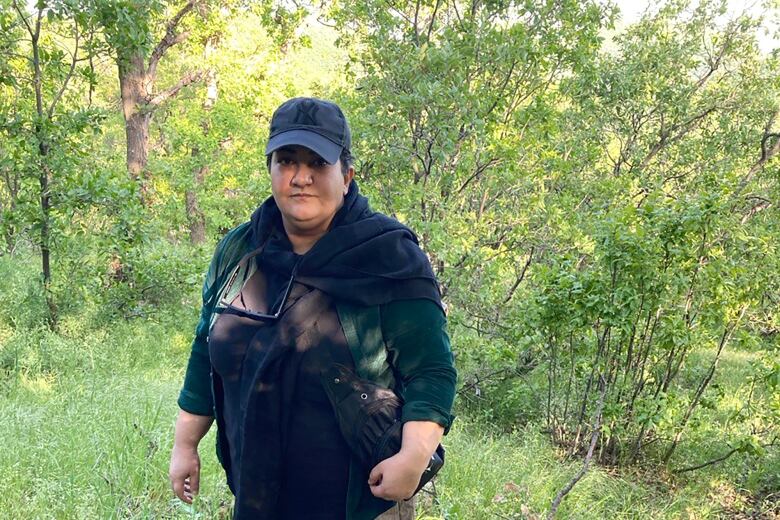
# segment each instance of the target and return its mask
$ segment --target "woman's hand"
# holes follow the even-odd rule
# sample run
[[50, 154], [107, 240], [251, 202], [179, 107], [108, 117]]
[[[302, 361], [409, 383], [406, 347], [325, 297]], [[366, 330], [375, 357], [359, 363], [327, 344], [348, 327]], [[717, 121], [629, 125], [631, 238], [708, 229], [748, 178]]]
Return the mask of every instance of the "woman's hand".
[[169, 469], [169, 477], [172, 488], [177, 497], [186, 503], [191, 504], [194, 496], [198, 494], [199, 488], [200, 466], [200, 460], [198, 452], [198, 444], [208, 431], [213, 421], [212, 417], [192, 414], [181, 409], [175, 425], [174, 442]]
[[428, 465], [431, 457], [439, 443], [443, 433], [443, 427], [433, 422], [421, 421], [411, 421], [404, 424], [402, 446], [401, 450], [395, 455], [377, 464], [370, 473], [368, 481], [372, 494], [377, 497], [393, 501], [405, 500], [411, 497], [420, 481], [422, 474]]
[[169, 477], [173, 491], [178, 498], [188, 504], [191, 504], [194, 495], [198, 494], [199, 488], [200, 464], [200, 460], [197, 448], [177, 448], [175, 445], [171, 455], [171, 460], [169, 470]]
[[368, 481], [372, 494], [377, 497], [392, 501], [401, 501], [411, 497], [420, 481], [421, 476], [427, 465], [430, 457], [420, 458], [402, 450], [394, 456], [384, 460], [372, 469]]

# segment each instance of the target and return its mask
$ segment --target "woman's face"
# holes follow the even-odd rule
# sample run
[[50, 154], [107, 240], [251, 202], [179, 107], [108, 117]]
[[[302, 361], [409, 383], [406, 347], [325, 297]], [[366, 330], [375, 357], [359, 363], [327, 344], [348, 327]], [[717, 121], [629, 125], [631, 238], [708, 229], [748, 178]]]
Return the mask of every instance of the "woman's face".
[[308, 235], [324, 234], [328, 229], [335, 214], [341, 206], [349, 185], [354, 175], [354, 171], [351, 167], [346, 175], [342, 174], [340, 161], [330, 165], [315, 152], [302, 146], [285, 146], [273, 152], [270, 169], [272, 193], [282, 215], [286, 231], [290, 233]]

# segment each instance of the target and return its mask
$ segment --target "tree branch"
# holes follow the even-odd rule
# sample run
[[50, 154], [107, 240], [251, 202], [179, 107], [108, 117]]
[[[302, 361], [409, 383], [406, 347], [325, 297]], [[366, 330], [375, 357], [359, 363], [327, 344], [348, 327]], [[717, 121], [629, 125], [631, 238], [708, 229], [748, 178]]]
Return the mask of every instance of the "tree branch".
[[[687, 467], [673, 471], [673, 473], [678, 474], [686, 472], [693, 471], [704, 468], [708, 466], [716, 464], [720, 462], [724, 461], [740, 450], [740, 447], [730, 449], [726, 454], [706, 462], [693, 466]], [[777, 437], [772, 442], [763, 444], [761, 444], [761, 447], [771, 447], [776, 445]]]
[[480, 396], [479, 384], [485, 382], [489, 382], [496, 378], [500, 378], [510, 372], [512, 368], [505, 367], [488, 373], [480, 377], [479, 374], [474, 374], [474, 380], [467, 384], [464, 383], [462, 387], [456, 391], [458, 395], [463, 395], [472, 390], [473, 389]]
[[178, 83], [165, 91], [159, 93], [150, 99], [147, 105], [155, 108], [172, 97], [178, 94], [181, 89], [191, 84], [201, 80], [204, 74], [201, 70], [195, 72], [189, 73], [182, 77]]
[[176, 30], [183, 17], [193, 9], [196, 0], [189, 0], [166, 25], [166, 33], [153, 51], [150, 58], [147, 73], [151, 76], [155, 76], [157, 65], [162, 57], [169, 48], [186, 39], [190, 33], [186, 32], [177, 34]]
[[80, 34], [78, 28], [78, 22], [74, 22], [75, 46], [70, 66], [66, 76], [62, 83], [61, 87], [55, 96], [52, 100], [47, 112], [49, 120], [53, 116], [54, 110], [67, 87], [69, 82], [73, 75], [77, 61], [78, 61], [79, 41]]
[[431, 17], [427, 33], [426, 40], [428, 43], [430, 40], [434, 25], [437, 13], [441, 3], [441, 0], [437, 0]]
[[721, 462], [727, 459], [737, 452], [740, 448], [733, 448], [722, 456], [704, 463], [684, 468], [674, 471], [675, 474], [678, 474], [686, 472], [693, 471]]
[[477, 167], [474, 173], [464, 181], [460, 187], [456, 190], [456, 194], [462, 193], [468, 186], [471, 182], [480, 177], [483, 172], [501, 161], [497, 158], [492, 158], [483, 164], [477, 164]]
[[409, 25], [413, 25], [414, 23], [409, 17], [390, 0], [386, 0], [387, 5], [389, 6], [391, 10], [392, 10], [404, 19]]
[[733, 27], [727, 33], [724, 42], [716, 56], [713, 57], [708, 51], [708, 62], [709, 70], [695, 83], [693, 90], [694, 92], [698, 90], [710, 79], [714, 72], [718, 70], [727, 51], [729, 51], [734, 37], [734, 32]]
[[[23, 17], [18, 20], [9, 24], [6, 28], [5, 34], [1, 35], [4, 37], [9, 36], [9, 37], [13, 35], [13, 31], [17, 28], [17, 26], [23, 25], [24, 21]], [[7, 44], [16, 41], [15, 37], [3, 40], [3, 42]]]
[[663, 457], [664, 465], [668, 463], [679, 442], [682, 437], [683, 431], [699, 403], [704, 392], [709, 385], [714, 375], [721, 357], [722, 352], [745, 313], [748, 305], [744, 305], [734, 322], [726, 326], [719, 342], [715, 356], [705, 376], [699, 384], [689, 405], [678, 427], [672, 442]]
[[523, 280], [525, 276], [527, 270], [532, 260], [534, 254], [535, 248], [531, 247], [528, 258], [515, 282], [505, 298], [501, 305], [506, 304], [510, 301], [519, 285]]
[[595, 446], [600, 436], [601, 430], [602, 411], [607, 387], [603, 375], [599, 375], [600, 383], [600, 394], [594, 421], [594, 427], [592, 432], [590, 445], [582, 468], [563, 489], [561, 489], [553, 501], [551, 508], [547, 516], [547, 520], [553, 519], [562, 500], [568, 494], [587, 471], [594, 452]]
[[[642, 161], [638, 168], [641, 172], [648, 166], [655, 156], [667, 146], [672, 144], [686, 135], [696, 124], [704, 119], [720, 107], [712, 106], [684, 122], [675, 124], [668, 131], [662, 131], [661, 135], [658, 141], [648, 153]], [[678, 132], [673, 135], [671, 134], [676, 131]]]
[[31, 38], [35, 39], [36, 37], [30, 24], [28, 23], [27, 18], [21, 10], [16, 0], [14, 0], [13, 3], [14, 8], [19, 15], [21, 20], [26, 27], [29, 34], [30, 34]]
[[420, 46], [419, 38], [418, 23], [421, 4], [420, 0], [417, 0], [416, 2], [414, 18], [413, 26], [414, 36], [416, 47]]
[[487, 118], [487, 117], [497, 106], [500, 100], [504, 98], [503, 94], [511, 78], [515, 68], [517, 64], [517, 60], [513, 60], [511, 65], [503, 81], [493, 102], [486, 112], [483, 117]]
[[765, 199], [761, 199], [761, 201], [751, 207], [747, 214], [744, 215], [740, 222], [743, 225], [752, 217], [758, 213], [772, 206], [771, 201]]
[[[776, 156], [780, 154], [780, 136], [776, 133], [770, 132], [775, 121], [780, 114], [780, 110], [776, 110], [770, 117], [764, 130], [764, 134], [761, 141], [761, 153], [760, 157], [751, 167], [745, 176], [741, 180], [731, 199], [736, 199], [747, 186], [754, 176], [763, 168], [765, 164]], [[769, 148], [766, 147], [768, 142], [771, 137], [776, 137], [775, 143]]]

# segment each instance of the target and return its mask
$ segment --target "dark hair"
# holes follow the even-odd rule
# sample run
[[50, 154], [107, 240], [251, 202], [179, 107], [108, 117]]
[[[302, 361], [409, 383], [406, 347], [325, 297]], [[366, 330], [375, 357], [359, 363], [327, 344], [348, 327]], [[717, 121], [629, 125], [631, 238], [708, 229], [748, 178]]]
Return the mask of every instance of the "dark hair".
[[343, 176], [347, 174], [349, 169], [354, 163], [354, 158], [351, 153], [349, 149], [343, 148], [340, 157], [340, 163]]
[[[351, 153], [349, 149], [343, 148], [339, 158], [341, 167], [342, 174], [346, 175], [349, 169], [354, 163], [354, 158]], [[272, 154], [268, 154], [266, 162], [267, 168], [270, 171], [272, 156]]]

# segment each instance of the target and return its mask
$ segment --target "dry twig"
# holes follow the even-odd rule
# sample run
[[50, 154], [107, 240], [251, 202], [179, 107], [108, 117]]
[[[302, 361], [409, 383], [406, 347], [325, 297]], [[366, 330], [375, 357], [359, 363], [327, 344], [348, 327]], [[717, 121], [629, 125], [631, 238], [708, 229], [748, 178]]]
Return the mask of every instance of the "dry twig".
[[580, 479], [584, 476], [588, 469], [593, 455], [594, 450], [600, 436], [601, 430], [602, 411], [607, 387], [604, 377], [600, 373], [599, 378], [600, 394], [596, 412], [594, 417], [593, 428], [590, 445], [582, 467], [579, 471], [564, 488], [559, 491], [552, 503], [551, 508], [547, 516], [547, 520], [553, 519], [563, 499], [570, 492]]

